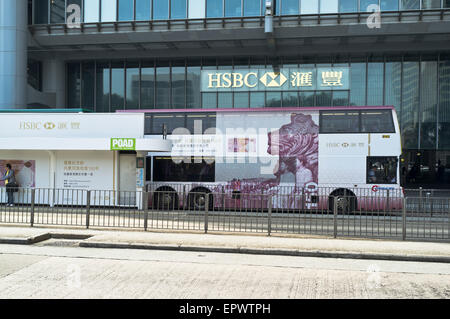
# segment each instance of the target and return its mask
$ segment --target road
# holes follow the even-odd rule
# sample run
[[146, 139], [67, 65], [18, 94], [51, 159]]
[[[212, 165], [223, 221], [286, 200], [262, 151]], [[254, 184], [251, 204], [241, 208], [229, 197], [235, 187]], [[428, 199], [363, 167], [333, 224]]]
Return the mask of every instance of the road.
[[79, 248], [76, 241], [52, 239], [33, 246], [0, 245], [0, 298], [171, 298], [175, 299], [188, 298], [198, 299], [219, 298], [268, 298], [272, 299], [283, 298], [450, 298], [450, 268], [448, 264], [416, 262], [404, 262], [277, 256], [171, 251]]

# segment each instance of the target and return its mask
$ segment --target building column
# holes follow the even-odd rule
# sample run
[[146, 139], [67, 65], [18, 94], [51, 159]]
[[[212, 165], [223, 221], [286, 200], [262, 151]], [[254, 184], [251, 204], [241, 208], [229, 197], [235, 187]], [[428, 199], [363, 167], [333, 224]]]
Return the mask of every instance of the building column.
[[44, 60], [42, 64], [42, 91], [48, 93], [55, 93], [56, 97], [55, 101], [55, 105], [50, 105], [50, 107], [59, 108], [65, 108], [66, 106], [65, 86], [66, 82], [65, 75], [65, 61], [56, 59], [50, 60]]
[[27, 38], [28, 34], [27, 25], [27, 17], [28, 13], [27, 0], [1, 0], [0, 3], [0, 109], [19, 109], [26, 108], [27, 76]]

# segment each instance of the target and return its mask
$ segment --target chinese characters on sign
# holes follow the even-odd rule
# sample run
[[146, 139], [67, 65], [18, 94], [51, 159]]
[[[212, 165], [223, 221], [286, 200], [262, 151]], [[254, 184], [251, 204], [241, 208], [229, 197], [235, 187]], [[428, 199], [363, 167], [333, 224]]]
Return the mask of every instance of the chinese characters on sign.
[[64, 160], [64, 188], [88, 188], [90, 183], [96, 172], [100, 170], [99, 166], [92, 166], [88, 165], [85, 161], [77, 160]]
[[322, 81], [322, 86], [335, 87], [344, 85], [342, 83], [343, 72], [342, 71], [338, 72], [337, 71], [335, 72], [323, 72], [321, 73]]
[[201, 78], [202, 83], [201, 88], [202, 92], [250, 91], [259, 91], [276, 90], [280, 91], [297, 90], [349, 90], [349, 68], [345, 67], [322, 67], [309, 69], [291, 68], [282, 69], [277, 73], [267, 69], [247, 70], [208, 70], [202, 71]]
[[312, 87], [313, 83], [312, 82], [312, 72], [293, 72], [291, 75], [291, 86], [294, 87]]
[[173, 144], [172, 151], [172, 156], [189, 156], [193, 155], [214, 156], [220, 142], [219, 137], [214, 135], [171, 135], [170, 139], [171, 139]]

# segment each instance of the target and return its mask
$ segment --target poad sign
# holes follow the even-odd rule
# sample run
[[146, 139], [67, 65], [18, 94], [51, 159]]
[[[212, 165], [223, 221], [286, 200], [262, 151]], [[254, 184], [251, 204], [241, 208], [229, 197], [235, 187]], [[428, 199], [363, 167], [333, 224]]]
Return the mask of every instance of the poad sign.
[[134, 138], [111, 138], [111, 150], [135, 150], [136, 148], [136, 139]]

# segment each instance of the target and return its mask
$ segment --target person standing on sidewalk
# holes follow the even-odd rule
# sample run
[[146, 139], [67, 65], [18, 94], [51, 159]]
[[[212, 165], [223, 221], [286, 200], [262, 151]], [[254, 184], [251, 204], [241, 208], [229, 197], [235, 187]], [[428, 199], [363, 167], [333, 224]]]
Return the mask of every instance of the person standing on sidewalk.
[[16, 180], [14, 171], [9, 163], [7, 164], [6, 165], [6, 169], [7, 168], [3, 178], [0, 178], [0, 181], [5, 181], [6, 190], [7, 194], [7, 206], [11, 206], [10, 207], [14, 206], [14, 196], [15, 188], [17, 188]]

